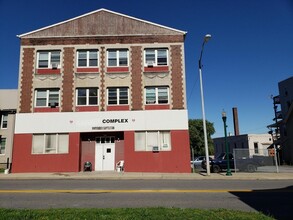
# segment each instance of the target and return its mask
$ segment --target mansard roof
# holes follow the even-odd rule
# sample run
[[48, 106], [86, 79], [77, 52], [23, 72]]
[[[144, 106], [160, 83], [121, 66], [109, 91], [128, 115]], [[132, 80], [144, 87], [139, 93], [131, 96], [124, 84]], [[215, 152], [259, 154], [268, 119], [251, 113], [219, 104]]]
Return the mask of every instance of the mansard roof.
[[79, 37], [102, 36], [130, 36], [153, 35], [185, 35], [186, 32], [140, 19], [115, 12], [103, 8], [98, 10], [97, 10], [68, 20], [26, 33], [17, 36], [20, 38], [39, 38], [62, 37]]

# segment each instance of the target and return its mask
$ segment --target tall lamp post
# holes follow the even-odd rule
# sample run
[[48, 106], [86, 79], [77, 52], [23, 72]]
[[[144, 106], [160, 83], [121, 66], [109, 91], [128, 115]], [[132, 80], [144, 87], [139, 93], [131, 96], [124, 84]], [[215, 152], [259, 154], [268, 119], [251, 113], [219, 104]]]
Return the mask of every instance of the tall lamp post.
[[222, 118], [224, 123], [224, 127], [225, 141], [226, 154], [227, 162], [227, 169], [226, 176], [232, 176], [232, 174], [230, 168], [230, 163], [229, 152], [227, 138], [227, 127], [226, 122], [227, 116], [226, 118], [226, 113], [224, 110], [222, 113]]
[[208, 147], [207, 135], [206, 124], [205, 114], [204, 101], [203, 87], [202, 78], [202, 58], [205, 42], [206, 44], [211, 37], [211, 35], [210, 34], [206, 34], [203, 41], [200, 55], [199, 62], [199, 68], [200, 86], [201, 95], [202, 113], [203, 124], [204, 138], [206, 162], [206, 165], [207, 175], [210, 176], [210, 165]]

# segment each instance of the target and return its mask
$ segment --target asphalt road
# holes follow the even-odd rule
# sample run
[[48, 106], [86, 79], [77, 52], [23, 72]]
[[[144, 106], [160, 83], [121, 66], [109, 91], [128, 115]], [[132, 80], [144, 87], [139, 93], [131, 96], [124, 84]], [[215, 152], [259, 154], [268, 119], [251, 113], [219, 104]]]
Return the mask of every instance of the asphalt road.
[[54, 208], [82, 208], [86, 207], [91, 208], [140, 207], [165, 207], [198, 208], [206, 209], [215, 208], [223, 208], [247, 211], [260, 211], [266, 214], [273, 216], [278, 219], [292, 219], [293, 189], [292, 180], [1, 180], [0, 185], [0, 207], [5, 208], [31, 208], [35, 209]]

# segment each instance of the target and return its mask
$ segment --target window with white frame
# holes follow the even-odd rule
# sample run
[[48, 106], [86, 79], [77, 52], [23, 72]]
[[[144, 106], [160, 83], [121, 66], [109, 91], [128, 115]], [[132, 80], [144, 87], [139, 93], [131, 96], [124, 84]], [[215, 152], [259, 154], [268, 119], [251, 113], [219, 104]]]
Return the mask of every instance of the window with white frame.
[[135, 132], [135, 151], [153, 151], [154, 147], [160, 151], [170, 151], [171, 149], [171, 140], [170, 131], [144, 131], [140, 132]]
[[98, 105], [98, 88], [79, 88], [77, 89], [76, 90], [76, 104], [79, 106], [85, 106]]
[[33, 137], [32, 153], [35, 154], [49, 154], [68, 153], [69, 145], [69, 135], [67, 134], [60, 134], [56, 133], [58, 134], [34, 134]]
[[169, 102], [169, 88], [167, 87], [146, 87], [145, 90], [145, 103], [148, 104], [168, 104]]
[[77, 66], [80, 67], [97, 67], [98, 65], [98, 50], [78, 50], [77, 53]]
[[8, 113], [4, 113], [3, 115], [2, 113], [1, 120], [1, 129], [7, 129], [8, 123]]
[[128, 66], [128, 50], [126, 49], [109, 49], [108, 51], [107, 49], [108, 63], [108, 67], [121, 67]]
[[5, 154], [6, 142], [6, 138], [1, 138], [0, 154]]
[[59, 68], [60, 64], [60, 51], [39, 51], [38, 53], [37, 51], [38, 67], [39, 68]]
[[59, 106], [59, 89], [39, 89], [35, 90], [35, 107], [40, 107]]
[[164, 66], [168, 65], [168, 49], [164, 48], [160, 48], [162, 49], [145, 49], [145, 66]]
[[108, 93], [108, 105], [128, 105], [128, 90], [130, 90], [126, 87], [115, 87], [113, 88], [109, 88], [107, 89]]

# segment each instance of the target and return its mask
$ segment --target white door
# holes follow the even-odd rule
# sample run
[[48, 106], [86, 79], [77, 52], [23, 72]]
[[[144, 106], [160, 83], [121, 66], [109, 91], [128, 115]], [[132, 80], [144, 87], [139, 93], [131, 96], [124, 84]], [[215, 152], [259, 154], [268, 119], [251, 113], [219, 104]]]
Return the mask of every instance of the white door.
[[95, 171], [113, 171], [115, 167], [114, 165], [115, 157], [114, 159], [115, 151], [115, 138], [113, 137], [108, 137], [104, 136], [106, 137], [97, 137], [96, 139], [95, 167]]

